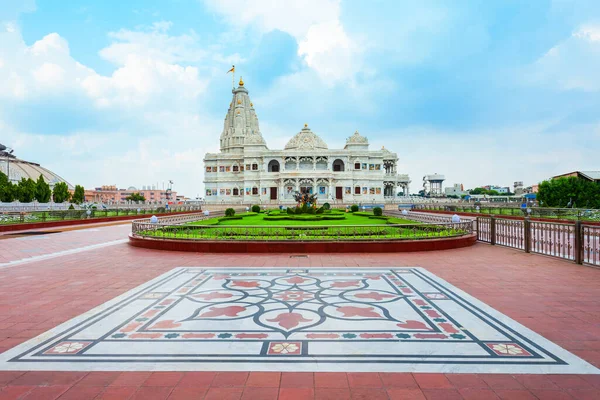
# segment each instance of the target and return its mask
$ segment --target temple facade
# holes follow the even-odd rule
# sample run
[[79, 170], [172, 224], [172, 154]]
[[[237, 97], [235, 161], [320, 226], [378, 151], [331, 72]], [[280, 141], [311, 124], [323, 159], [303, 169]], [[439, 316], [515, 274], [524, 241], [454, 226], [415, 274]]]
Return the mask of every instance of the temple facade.
[[409, 193], [409, 175], [397, 173], [397, 154], [383, 148], [379, 150], [369, 150], [368, 139], [357, 132], [348, 137], [344, 149], [329, 149], [327, 144], [305, 124], [301, 131], [291, 138], [282, 150], [269, 149], [260, 131], [257, 114], [241, 79], [238, 87], [232, 90], [233, 97], [226, 115], [223, 130], [220, 139], [220, 153], [206, 153], [204, 160], [205, 202], [210, 203], [277, 204], [294, 203], [293, 196], [295, 192], [317, 193], [320, 203], [327, 201], [335, 203], [381, 203], [396, 196], [398, 192]]

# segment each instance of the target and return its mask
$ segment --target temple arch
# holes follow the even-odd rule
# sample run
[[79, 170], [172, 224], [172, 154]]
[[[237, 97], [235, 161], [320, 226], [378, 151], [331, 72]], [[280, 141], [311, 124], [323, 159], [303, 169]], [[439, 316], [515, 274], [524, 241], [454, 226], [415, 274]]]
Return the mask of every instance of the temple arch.
[[279, 161], [275, 160], [271, 160], [268, 164], [268, 172], [280, 172], [280, 165]]

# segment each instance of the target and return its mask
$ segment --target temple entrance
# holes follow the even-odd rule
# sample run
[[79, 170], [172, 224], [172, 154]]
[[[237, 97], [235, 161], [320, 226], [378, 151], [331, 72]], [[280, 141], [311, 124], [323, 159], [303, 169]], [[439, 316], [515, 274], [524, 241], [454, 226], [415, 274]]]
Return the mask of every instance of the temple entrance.
[[278, 188], [276, 187], [271, 187], [270, 190], [270, 199], [273, 200], [277, 200], [278, 196]]
[[336, 187], [335, 190], [336, 195], [336, 199], [341, 200], [343, 199], [343, 194], [342, 189], [344, 188], [340, 187]]

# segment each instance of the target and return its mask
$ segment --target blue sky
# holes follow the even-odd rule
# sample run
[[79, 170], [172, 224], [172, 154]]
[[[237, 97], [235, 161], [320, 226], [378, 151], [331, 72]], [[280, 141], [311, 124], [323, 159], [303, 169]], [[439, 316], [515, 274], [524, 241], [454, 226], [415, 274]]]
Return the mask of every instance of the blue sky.
[[270, 148], [280, 148], [306, 123], [332, 147], [340, 147], [356, 129], [369, 138], [373, 149], [383, 145], [399, 154], [399, 170], [410, 174], [415, 193], [424, 174], [445, 173], [448, 184], [463, 183], [468, 187], [490, 184], [510, 185], [518, 179], [530, 184], [569, 170], [597, 170], [600, 135], [600, 1], [533, 0], [364, 1], [313, 0], [297, 1], [253, 0], [129, 0], [18, 1], [0, 0], [0, 140], [23, 158], [41, 163], [74, 183], [91, 187], [114, 183], [121, 187], [149, 185], [174, 180], [176, 190], [193, 197], [202, 192], [202, 159], [205, 152], [218, 150], [218, 138], [230, 98], [231, 77], [225, 73], [233, 63], [245, 81], [259, 116], [261, 130]]

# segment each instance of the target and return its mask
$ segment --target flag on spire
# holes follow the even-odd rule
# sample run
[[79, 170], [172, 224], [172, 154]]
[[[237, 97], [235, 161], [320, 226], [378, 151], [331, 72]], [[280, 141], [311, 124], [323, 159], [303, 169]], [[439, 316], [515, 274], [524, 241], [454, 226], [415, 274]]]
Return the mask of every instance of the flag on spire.
[[234, 72], [235, 72], [235, 66], [233, 65], [231, 69], [228, 71], [227, 72], [227, 73]]

